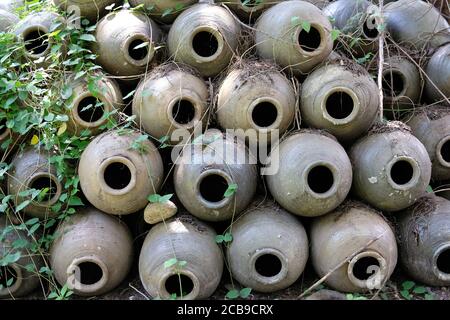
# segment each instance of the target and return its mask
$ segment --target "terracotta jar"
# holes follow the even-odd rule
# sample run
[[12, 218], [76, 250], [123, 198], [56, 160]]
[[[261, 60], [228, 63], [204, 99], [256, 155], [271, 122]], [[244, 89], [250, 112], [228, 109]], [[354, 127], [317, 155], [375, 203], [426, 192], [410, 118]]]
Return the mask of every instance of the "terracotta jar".
[[399, 211], [411, 205], [423, 195], [430, 181], [431, 175], [431, 163], [426, 149], [422, 143], [410, 133], [410, 128], [399, 122], [391, 122], [391, 123], [374, 126], [366, 137], [362, 138], [353, 145], [349, 152], [353, 167], [353, 188], [356, 195], [378, 209], [388, 211]]
[[344, 201], [351, 187], [352, 181], [352, 167], [348, 156], [343, 148], [333, 137], [314, 130], [303, 130], [285, 138], [270, 154], [271, 160], [276, 162], [279, 156], [278, 171], [274, 174], [266, 176], [267, 186], [274, 199], [285, 209], [297, 215], [310, 217], [322, 215], [334, 209]]
[[331, 213], [313, 220], [310, 233], [311, 241], [311, 253], [313, 266], [320, 278], [331, 272], [325, 281], [328, 286], [342, 292], [365, 292], [382, 288], [393, 272], [397, 262], [397, 245], [395, 235], [391, 227], [380, 213], [359, 202], [348, 201]]
[[99, 21], [95, 33], [96, 41], [93, 46], [93, 52], [98, 55], [97, 62], [108, 72], [117, 76], [138, 76], [146, 72], [155, 58], [157, 49], [162, 38], [162, 34], [158, 26], [149, 18], [144, 14], [136, 11], [126, 10], [122, 10], [115, 12], [111, 12]]
[[91, 296], [100, 295], [113, 289], [121, 283], [129, 272], [133, 259], [133, 240], [127, 226], [117, 218], [106, 214], [96, 209], [87, 207], [79, 210], [76, 214], [72, 215], [59, 225], [56, 231], [57, 236], [50, 249], [50, 264], [56, 279], [62, 287], [66, 284], [76, 294], [82, 296]]
[[[274, 61], [281, 66], [298, 74], [307, 73], [324, 60], [332, 51], [333, 42], [330, 34], [332, 27], [327, 16], [318, 8], [312, 4], [304, 1], [284, 1], [266, 10], [260, 17], [256, 23], [255, 42], [258, 55], [264, 59], [269, 59]], [[309, 31], [302, 29], [302, 22], [309, 22], [310, 26]]]
[[179, 15], [172, 25], [168, 37], [167, 43], [170, 55], [174, 58], [175, 61], [187, 64], [195, 68], [205, 77], [214, 76], [221, 72], [230, 62], [232, 57], [235, 53], [238, 45], [238, 39], [240, 32], [240, 26], [233, 16], [226, 9], [214, 4], [205, 3], [201, 3], [192, 6]]
[[0, 8], [0, 32], [8, 32], [15, 24], [19, 22], [19, 18], [14, 14]]
[[[140, 278], [145, 289], [154, 298], [169, 299], [175, 295], [177, 299], [191, 300], [196, 299], [206, 299], [214, 293], [218, 286], [222, 276], [223, 266], [222, 252], [215, 241], [216, 234], [211, 227], [189, 215], [182, 215], [171, 220], [158, 224], [152, 228], [146, 237], [139, 258], [139, 270]], [[167, 266], [168, 262], [175, 258], [176, 262]]]
[[[0, 235], [2, 235], [0, 243], [0, 260], [9, 254], [15, 254], [17, 251], [21, 251], [21, 256], [16, 262], [0, 267], [0, 284], [4, 287], [0, 289], [0, 298], [17, 298], [25, 296], [37, 288], [41, 282], [39, 275], [39, 271], [44, 265], [43, 257], [38, 253], [34, 253], [29, 249], [14, 249], [14, 242], [22, 242], [33, 243], [33, 239], [27, 234], [27, 231], [16, 228], [8, 220], [7, 216], [3, 214], [0, 218]], [[31, 271], [25, 267], [30, 265], [34, 266]], [[6, 283], [13, 281], [9, 286]]]
[[11, 163], [12, 169], [7, 180], [8, 193], [14, 195], [14, 202], [16, 206], [27, 200], [31, 200], [31, 195], [25, 196], [20, 196], [21, 192], [31, 189], [42, 190], [47, 190], [44, 197], [41, 200], [38, 196], [27, 206], [23, 210], [26, 214], [43, 219], [55, 217], [59, 214], [50, 208], [57, 203], [62, 193], [63, 187], [61, 180], [54, 165], [50, 163], [50, 158], [52, 154], [46, 151], [34, 147], [30, 147], [16, 154]]
[[75, 14], [81, 18], [85, 18], [95, 23], [104, 16], [107, 12], [106, 7], [113, 5], [117, 7], [122, 4], [123, 1], [119, 0], [94, 0], [96, 1], [88, 0], [53, 0], [53, 3], [61, 9], [65, 11], [70, 14]]
[[[161, 157], [157, 149], [149, 139], [142, 140], [142, 135], [138, 132], [130, 130], [123, 132], [117, 130], [104, 133], [92, 140], [81, 155], [78, 170], [81, 189], [90, 203], [100, 210], [110, 214], [123, 215], [134, 213], [144, 208], [148, 203], [147, 197], [158, 192], [163, 179], [163, 165]], [[135, 149], [132, 148], [134, 142]]]
[[263, 292], [274, 292], [288, 287], [294, 283], [303, 272], [308, 258], [308, 239], [304, 228], [298, 219], [272, 203], [261, 203], [255, 200], [255, 207], [249, 210], [233, 224], [230, 230], [233, 240], [227, 247], [226, 253], [229, 267], [233, 277], [244, 287], [249, 287], [256, 291]]
[[173, 62], [155, 69], [142, 80], [135, 92], [132, 106], [133, 114], [137, 116], [136, 120], [142, 127], [147, 132], [154, 138], [159, 139], [168, 136], [167, 143], [179, 143], [176, 137], [172, 137], [172, 133], [178, 129], [184, 129], [193, 132], [196, 126], [202, 127], [207, 125], [207, 113], [209, 94], [208, 88], [203, 80], [187, 68], [178, 65]]
[[[426, 67], [426, 73], [429, 78], [426, 78], [425, 92], [428, 98], [432, 101], [441, 101], [445, 99], [445, 98], [450, 99], [450, 80], [448, 76], [450, 69], [450, 43], [439, 48], [431, 57]], [[446, 101], [442, 102], [450, 107], [450, 104]]]

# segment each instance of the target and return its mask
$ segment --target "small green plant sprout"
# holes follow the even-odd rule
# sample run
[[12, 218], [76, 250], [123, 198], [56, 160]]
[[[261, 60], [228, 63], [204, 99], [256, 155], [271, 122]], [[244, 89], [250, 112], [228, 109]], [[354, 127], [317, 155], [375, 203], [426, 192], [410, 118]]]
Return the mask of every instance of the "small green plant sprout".
[[421, 297], [426, 300], [433, 300], [434, 296], [426, 287], [422, 286], [418, 286], [415, 282], [411, 281], [405, 281], [401, 284], [402, 289], [400, 293], [403, 298], [407, 300], [410, 300], [414, 298], [414, 295]]
[[341, 33], [341, 31], [337, 29], [332, 29], [331, 32], [331, 37], [333, 42], [337, 40]]
[[145, 142], [148, 141], [149, 137], [148, 135], [144, 134], [142, 134], [133, 141], [130, 148], [134, 150], [135, 150], [141, 154], [144, 154], [148, 152], [148, 148]]
[[226, 234], [221, 235], [217, 235], [215, 239], [216, 243], [220, 244], [223, 243], [228, 243], [232, 242], [233, 238], [231, 233], [229, 232], [224, 233]]
[[148, 198], [147, 198], [150, 203], [164, 203], [168, 201], [172, 198], [173, 194], [169, 194], [162, 196], [158, 194], [151, 194], [153, 195], [149, 195]]
[[307, 21], [303, 21], [297, 16], [295, 16], [291, 18], [291, 23], [292, 27], [296, 27], [300, 26], [305, 32], [309, 33], [311, 29], [311, 23]]
[[245, 1], [241, 1], [242, 5], [242, 6], [249, 7], [255, 7], [261, 4], [265, 0], [243, 0]]
[[346, 294], [346, 299], [349, 300], [368, 300], [367, 297], [361, 295], [357, 293], [350, 293]]
[[227, 293], [225, 297], [226, 299], [230, 300], [239, 299], [237, 298], [246, 299], [251, 295], [252, 289], [247, 287], [239, 290], [229, 285], [230, 288]]
[[68, 299], [73, 293], [73, 291], [69, 290], [68, 285], [66, 284], [60, 289], [62, 290], [56, 289], [56, 291], [52, 291], [48, 296], [47, 298], [49, 299], [60, 300], [68, 300]]
[[175, 268], [175, 270], [180, 270], [184, 267], [186, 266], [187, 262], [188, 261], [182, 260], [181, 261], [176, 258], [172, 258], [167, 260], [164, 263], [164, 268]]
[[224, 193], [224, 197], [227, 198], [228, 198], [232, 196], [235, 194], [238, 188], [238, 185], [236, 184], [230, 184]]

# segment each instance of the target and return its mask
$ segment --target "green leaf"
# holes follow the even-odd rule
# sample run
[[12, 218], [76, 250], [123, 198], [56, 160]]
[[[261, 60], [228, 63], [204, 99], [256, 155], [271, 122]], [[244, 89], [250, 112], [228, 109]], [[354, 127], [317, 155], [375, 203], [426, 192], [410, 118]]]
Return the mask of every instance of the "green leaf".
[[168, 8], [164, 10], [161, 16], [162, 17], [164, 17], [172, 13], [173, 12], [173, 8]]
[[414, 293], [419, 294], [423, 294], [427, 292], [426, 288], [422, 286], [417, 286], [419, 287], [415, 287], [413, 290]]
[[132, 97], [134, 94], [136, 90], [133, 90], [127, 94], [123, 99], [123, 100], [127, 100], [127, 99]]
[[149, 195], [147, 198], [148, 201], [152, 203], [158, 203], [161, 197], [159, 194], [151, 194], [153, 195]]
[[182, 261], [178, 261], [178, 267], [182, 268], [183, 267], [187, 264], [187, 261], [183, 260]]
[[347, 294], [346, 295], [346, 299], [349, 300], [353, 300], [354, 296], [353, 298], [353, 294], [349, 294], [351, 293]]
[[164, 268], [168, 268], [174, 266], [178, 262], [177, 258], [172, 258], [170, 259], [165, 261], [164, 264]]
[[0, 260], [0, 266], [4, 267], [14, 263], [18, 261], [21, 257], [21, 253], [20, 251], [16, 251], [18, 252], [8, 254]]
[[60, 296], [54, 291], [53, 291], [46, 297], [49, 299], [54, 299]]
[[133, 50], [137, 50], [148, 46], [149, 44], [149, 42], [144, 42], [140, 44], [133, 48]]
[[69, 207], [70, 206], [83, 206], [84, 204], [80, 198], [76, 196], [71, 196], [68, 202]]
[[427, 188], [426, 187], [426, 192], [429, 193], [433, 193], [433, 189], [429, 184]]
[[105, 7], [106, 10], [109, 11], [113, 10], [113, 8], [114, 8], [116, 4], [114, 3], [110, 5]]
[[78, 38], [81, 40], [82, 40], [90, 42], [95, 42], [96, 40], [95, 36], [94, 36], [91, 34], [83, 34]]
[[223, 242], [224, 240], [224, 236], [222, 235], [216, 235], [215, 239], [216, 243], [220, 243], [219, 244]]
[[408, 291], [412, 289], [415, 285], [416, 284], [412, 281], [406, 281], [402, 283], [402, 287], [404, 290], [408, 290]]
[[30, 235], [34, 234], [34, 233], [40, 226], [40, 224], [38, 223], [34, 225], [28, 230], [28, 235]]
[[401, 296], [406, 299], [409, 300], [411, 299], [411, 296], [408, 290], [404, 290], [400, 291]]
[[62, 99], [67, 100], [72, 96], [73, 92], [73, 88], [71, 86], [67, 85], [66, 85], [62, 88], [61, 95]]
[[14, 249], [19, 249], [27, 247], [29, 243], [26, 239], [20, 238], [13, 241], [12, 245]]
[[238, 185], [236, 184], [230, 184], [225, 192], [224, 195], [225, 198], [231, 197], [236, 191], [238, 189]]
[[245, 298], [244, 299], [248, 297], [250, 294], [252, 290], [251, 288], [245, 288], [241, 289], [239, 294], [241, 298]]
[[311, 28], [311, 24], [310, 23], [306, 21], [302, 21], [302, 29], [308, 33], [309, 33]]
[[223, 239], [224, 242], [231, 242], [233, 239], [232, 234], [228, 232], [224, 234]]
[[425, 294], [425, 300], [434, 300], [435, 299], [433, 294]]
[[168, 201], [172, 198], [173, 194], [168, 194], [160, 197], [158, 202], [163, 203], [167, 202]]
[[338, 40], [336, 39], [338, 38], [340, 34], [340, 30], [334, 29], [331, 31], [331, 35], [332, 41]]
[[293, 16], [295, 17], [291, 17], [291, 25], [293, 26], [297, 26], [301, 24], [300, 18], [297, 16]]
[[16, 213], [22, 210], [30, 204], [32, 202], [29, 200], [27, 200], [21, 203], [16, 207], [16, 211], [15, 211]]
[[25, 224], [28, 225], [33, 225], [39, 222], [39, 218], [33, 218], [31, 219], [26, 221]]
[[229, 299], [235, 299], [239, 297], [240, 295], [239, 291], [235, 289], [228, 291], [227, 295], [226, 293], [226, 298]]

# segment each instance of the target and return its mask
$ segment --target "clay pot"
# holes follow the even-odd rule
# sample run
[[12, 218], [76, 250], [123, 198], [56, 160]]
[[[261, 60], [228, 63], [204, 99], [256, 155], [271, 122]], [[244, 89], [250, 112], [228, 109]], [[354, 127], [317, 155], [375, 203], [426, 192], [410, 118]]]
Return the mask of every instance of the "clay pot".
[[1, 9], [0, 10], [0, 32], [8, 32], [17, 22], [18, 24], [19, 19], [16, 15], [5, 10]]
[[353, 145], [349, 153], [353, 166], [353, 185], [354, 193], [362, 199], [380, 210], [393, 211], [399, 211], [411, 205], [422, 196], [430, 182], [431, 174], [431, 163], [427, 151], [422, 143], [412, 135], [406, 126], [398, 126], [395, 122], [390, 124], [377, 126], [372, 129], [367, 136], [362, 138]]
[[405, 45], [411, 46], [419, 51], [426, 46], [433, 48], [437, 48], [443, 44], [450, 41], [450, 27], [447, 21], [442, 17], [440, 13], [432, 4], [419, 0], [399, 0], [387, 4], [384, 9], [385, 20], [388, 31], [395, 41]]
[[2, 0], [2, 1], [0, 4], [0, 9], [11, 12], [13, 12], [17, 9], [23, 6], [24, 6], [24, 0]]
[[394, 116], [400, 112], [407, 111], [412, 111], [419, 100], [422, 87], [420, 75], [418, 68], [408, 59], [402, 56], [394, 56], [385, 56], [385, 63], [382, 74], [382, 81], [384, 97], [384, 109], [385, 113], [393, 114]]
[[51, 48], [53, 44], [53, 40], [47, 36], [54, 30], [50, 29], [59, 22], [58, 29], [64, 29], [66, 21], [62, 16], [54, 12], [43, 11], [41, 12], [35, 12], [28, 15], [20, 21], [18, 22], [13, 31], [17, 36], [19, 41], [24, 42], [25, 57], [34, 61], [42, 58], [46, 58], [51, 51]]
[[148, 69], [150, 63], [155, 59], [158, 44], [161, 40], [162, 34], [158, 26], [149, 18], [145, 14], [129, 10], [122, 10], [110, 13], [99, 21], [95, 33], [96, 41], [93, 46], [93, 52], [98, 55], [97, 62], [108, 72], [114, 75], [121, 76], [134, 76], [144, 74]]
[[[269, 59], [274, 61], [281, 66], [287, 68], [297, 74], [306, 73], [326, 58], [332, 50], [333, 42], [330, 34], [332, 27], [327, 17], [322, 11], [312, 4], [304, 1], [283, 1], [264, 12], [258, 20], [255, 26], [257, 30], [255, 36], [256, 49], [259, 56], [264, 59]], [[308, 21], [311, 26], [309, 32], [302, 29], [302, 22]]]
[[450, 99], [450, 78], [448, 75], [450, 72], [450, 43], [444, 46], [443, 46], [436, 51], [431, 57], [426, 67], [426, 73], [430, 79], [427, 79], [425, 87], [425, 92], [428, 98], [433, 101], [440, 101], [444, 99], [444, 96], [437, 91], [436, 87], [444, 94], [447, 99]]
[[130, 0], [129, 2], [132, 7], [135, 7], [143, 4], [145, 8], [149, 9], [149, 14], [150, 18], [151, 18], [164, 23], [170, 23], [183, 11], [188, 7], [199, 1], [193, 0], [166, 0], [162, 1], [156, 0]]
[[[140, 278], [145, 289], [152, 297], [158, 297], [162, 299], [169, 299], [174, 294], [179, 298], [187, 300], [207, 298], [212, 295], [218, 286], [222, 275], [223, 267], [222, 253], [215, 241], [216, 233], [207, 225], [188, 215], [182, 215], [165, 223], [160, 223], [153, 227], [146, 237], [139, 258], [139, 270]], [[177, 262], [169, 267], [165, 267], [166, 262], [174, 258], [176, 256]], [[181, 261], [185, 265], [180, 265]]]
[[[3, 287], [0, 291], [0, 298], [16, 298], [24, 296], [31, 292], [38, 287], [40, 283], [39, 270], [45, 265], [42, 256], [37, 253], [33, 253], [26, 248], [18, 250], [13, 248], [13, 243], [16, 241], [25, 241], [29, 243], [34, 243], [33, 239], [27, 235], [27, 231], [21, 230], [14, 228], [8, 220], [7, 216], [3, 215], [0, 218], [0, 234], [2, 235], [0, 243], [0, 260], [9, 254], [15, 254], [17, 250], [21, 252], [21, 257], [15, 263], [0, 267], [0, 283]], [[33, 264], [33, 270], [28, 271], [25, 267]], [[7, 286], [7, 281], [11, 279], [12, 276], [13, 280], [11, 286]], [[9, 231], [5, 230], [13, 227], [13, 229]]]
[[[256, 191], [257, 177], [256, 161], [249, 152], [244, 143], [240, 139], [235, 140], [224, 136], [219, 130], [209, 129], [203, 136], [203, 143], [197, 142], [186, 146], [177, 162], [174, 172], [174, 187], [179, 200], [190, 213], [199, 218], [208, 221], [224, 221], [236, 216], [249, 205]], [[224, 196], [229, 187], [237, 184], [237, 189], [228, 197]]]
[[233, 239], [226, 252], [229, 267], [233, 277], [244, 287], [249, 287], [256, 291], [263, 292], [274, 292], [288, 287], [294, 283], [302, 273], [308, 259], [308, 239], [303, 225], [292, 215], [272, 204], [259, 204], [254, 208], [248, 211], [234, 223], [231, 228]]
[[88, 0], [53, 0], [54, 5], [59, 6], [60, 10], [64, 10], [70, 14], [75, 14], [80, 17], [85, 18], [95, 23], [107, 13], [107, 10], [104, 8], [113, 4], [117, 7], [124, 1], [118, 0], [94, 0], [96, 1]]
[[398, 223], [398, 230], [400, 255], [400, 259], [402, 266], [408, 274], [416, 280], [424, 284], [434, 286], [450, 286], [450, 202], [443, 198], [432, 195], [429, 195], [419, 200], [414, 206], [409, 208], [399, 216]]
[[411, 128], [413, 133], [423, 144], [428, 152], [428, 154], [432, 163], [432, 179], [438, 181], [442, 181], [450, 179], [450, 111], [448, 108], [440, 106], [427, 106], [423, 111], [413, 113], [411, 117], [405, 117], [408, 121], [407, 123]]
[[79, 134], [84, 130], [89, 130], [91, 134], [95, 134], [101, 131], [100, 127], [104, 126], [108, 122], [108, 118], [117, 118], [117, 112], [122, 110], [124, 106], [122, 95], [119, 86], [115, 80], [103, 74], [97, 74], [94, 81], [95, 92], [91, 92], [88, 86], [88, 82], [86, 78], [81, 78], [75, 81], [73, 76], [69, 77], [67, 82], [72, 89], [72, 99], [68, 109], [69, 116], [68, 129], [71, 134]]
[[351, 141], [366, 133], [373, 123], [378, 113], [378, 90], [375, 81], [370, 77], [369, 73], [359, 66], [348, 60], [338, 60], [326, 65], [320, 67], [311, 73], [307, 78], [303, 84], [301, 95], [301, 112], [304, 120], [309, 126], [326, 130], [335, 135], [338, 139], [346, 142]]
[[264, 138], [264, 141], [271, 141], [270, 134], [274, 129], [278, 129], [280, 135], [286, 131], [294, 119], [297, 105], [296, 98], [296, 94], [290, 81], [272, 65], [258, 62], [248, 62], [244, 61], [227, 75], [220, 87], [218, 93], [217, 111], [216, 111], [219, 124], [225, 129], [253, 129], [257, 131], [259, 139]]
[[191, 7], [178, 16], [171, 28], [168, 37], [168, 48], [175, 61], [185, 63], [195, 68], [204, 76], [213, 76], [218, 74], [228, 65], [238, 46], [238, 37], [240, 33], [240, 26], [233, 16], [224, 8], [216, 5], [205, 3], [201, 3]]
[[147, 132], [154, 138], [160, 139], [168, 135], [169, 139], [167, 142], [176, 143], [180, 142], [175, 138], [171, 139], [172, 133], [178, 129], [185, 129], [192, 132], [196, 126], [206, 125], [207, 121], [206, 113], [208, 105], [209, 92], [205, 82], [187, 69], [180, 67], [175, 64], [171, 64], [160, 67], [154, 70], [143, 79], [136, 90], [133, 101], [133, 114], [137, 116], [137, 121], [143, 128]]
[[59, 225], [56, 231], [57, 237], [50, 248], [50, 264], [56, 279], [62, 286], [66, 284], [76, 294], [82, 296], [89, 296], [100, 295], [111, 290], [120, 284], [128, 274], [133, 260], [133, 240], [130, 232], [125, 224], [115, 217], [110, 216], [93, 208], [83, 208]]
[[[361, 0], [356, 1], [352, 0], [338, 0], [331, 3], [323, 9], [324, 13], [332, 19], [333, 27], [348, 35], [350, 40], [347, 49], [349, 49], [356, 55], [364, 55], [370, 52], [375, 52], [378, 48], [378, 39], [379, 33], [377, 29], [377, 25], [374, 7], [371, 1]], [[359, 38], [358, 42], [352, 46], [350, 45], [354, 38]]]
[[350, 161], [343, 147], [333, 138], [316, 131], [304, 130], [290, 136], [281, 142], [278, 149], [273, 149], [270, 155], [272, 161], [276, 161], [275, 156], [279, 155], [279, 168], [276, 174], [266, 176], [267, 185], [269, 190], [277, 202], [287, 210], [297, 215], [310, 217], [322, 215], [336, 208], [346, 197], [351, 187], [352, 181], [352, 169]]
[[[328, 286], [341, 292], [364, 292], [374, 289], [382, 288], [393, 272], [397, 262], [397, 248], [396, 239], [393, 231], [381, 214], [360, 203], [350, 201], [345, 203], [335, 211], [322, 217], [313, 220], [311, 227], [311, 253], [313, 266], [320, 278], [331, 272], [325, 281]], [[337, 267], [344, 262], [343, 266]]]
[[23, 210], [26, 214], [43, 219], [55, 217], [59, 214], [51, 210], [52, 206], [57, 203], [63, 189], [62, 183], [57, 173], [56, 167], [50, 163], [50, 158], [52, 153], [32, 147], [31, 147], [21, 152], [17, 153], [11, 163], [13, 168], [7, 180], [8, 193], [14, 195], [14, 202], [16, 206], [27, 200], [31, 200], [31, 196], [20, 196], [19, 193], [30, 189], [43, 190], [48, 187], [48, 191], [42, 199], [36, 198], [27, 206]]
[[[81, 155], [78, 170], [81, 188], [88, 201], [97, 208], [107, 213], [118, 215], [124, 215], [136, 212], [144, 208], [148, 203], [147, 197], [158, 192], [163, 178], [163, 166], [161, 157], [157, 149], [149, 139], [142, 141], [141, 133], [129, 130], [124, 132], [118, 131], [112, 131], [101, 134], [91, 141]], [[133, 145], [140, 150], [133, 149]]]

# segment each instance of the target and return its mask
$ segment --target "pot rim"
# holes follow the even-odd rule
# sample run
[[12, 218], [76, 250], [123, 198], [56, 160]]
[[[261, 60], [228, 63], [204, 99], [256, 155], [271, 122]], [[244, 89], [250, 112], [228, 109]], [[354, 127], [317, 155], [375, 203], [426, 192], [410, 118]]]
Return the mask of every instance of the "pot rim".
[[[121, 51], [126, 61], [133, 66], [140, 68], [144, 67], [153, 60], [155, 53], [154, 45], [151, 37], [143, 33], [135, 32], [136, 33], [128, 34], [126, 40], [122, 42], [121, 47]], [[134, 40], [140, 40], [144, 42], [148, 42], [147, 49], [147, 55], [143, 59], [137, 60], [131, 57], [128, 51], [135, 48], [129, 48]]]
[[[269, 96], [261, 96], [253, 100], [247, 109], [247, 120], [251, 125], [255, 129], [262, 133], [267, 133], [275, 129], [278, 129], [282, 121], [282, 116], [283, 118], [282, 112], [283, 110], [279, 101]], [[256, 106], [265, 102], [267, 102], [273, 105], [277, 110], [277, 116], [274, 122], [270, 125], [266, 127], [262, 127], [256, 124], [253, 119], [253, 111]]]
[[[76, 97], [72, 104], [72, 108], [71, 113], [75, 123], [83, 127], [93, 129], [91, 128], [96, 128], [102, 125], [107, 122], [107, 118], [104, 117], [105, 113], [111, 112], [113, 109], [112, 104], [108, 100], [103, 94], [99, 92], [96, 98], [90, 91], [84, 91]], [[103, 104], [103, 113], [102, 117], [98, 120], [93, 122], [88, 122], [82, 119], [79, 115], [78, 107], [80, 102], [84, 99], [91, 97], [98, 100]]]
[[[224, 48], [224, 38], [222, 34], [218, 28], [214, 26], [205, 25], [201, 25], [193, 29], [188, 38], [190, 51], [192, 56], [197, 63], [205, 63], [212, 62], [218, 58], [223, 52]], [[216, 39], [218, 43], [218, 47], [215, 53], [209, 57], [205, 57], [201, 56], [194, 50], [193, 45], [193, 40], [196, 35], [201, 32], [206, 32], [212, 34]]]
[[[322, 160], [320, 160], [312, 163], [307, 166], [303, 172], [302, 177], [303, 183], [305, 187], [305, 191], [312, 196], [317, 199], [325, 199], [333, 196], [337, 194], [339, 185], [341, 181], [341, 176], [340, 172], [335, 165], [330, 162]], [[318, 193], [312, 190], [309, 185], [308, 180], [308, 176], [311, 170], [319, 166], [323, 166], [330, 170], [333, 176], [333, 184], [326, 192], [322, 193]]]
[[[407, 156], [400, 156], [394, 155], [391, 160], [387, 163], [386, 168], [386, 174], [387, 180], [393, 189], [405, 191], [410, 189], [414, 187], [418, 183], [421, 174], [421, 170], [417, 162], [414, 158]], [[394, 182], [392, 178], [390, 173], [392, 168], [395, 163], [400, 161], [406, 161], [412, 166], [413, 170], [413, 175], [411, 179], [406, 183], [401, 185]]]
[[22, 285], [23, 281], [23, 273], [21, 268], [18, 264], [14, 263], [5, 267], [12, 268], [16, 274], [16, 279], [12, 286], [1, 289], [0, 290], [0, 297], [5, 296], [11, 295], [11, 296], [15, 295], [13, 294], [18, 291]]
[[406, 97], [407, 86], [408, 80], [407, 78], [401, 70], [397, 68], [391, 68], [383, 71], [382, 75], [383, 79], [386, 75], [395, 74], [396, 74], [400, 76], [403, 82], [403, 86], [402, 91], [398, 94], [394, 96], [388, 96], [384, 97], [389, 101], [397, 101]]
[[[377, 252], [369, 249], [369, 250], [361, 252], [353, 257], [348, 263], [347, 270], [347, 274], [349, 279], [352, 284], [359, 288], [364, 289], [370, 289], [381, 288], [384, 283], [387, 279], [388, 273], [388, 267], [386, 259]], [[366, 257], [370, 257], [375, 258], [378, 262], [380, 266], [374, 266], [375, 268], [372, 273], [372, 275], [365, 280], [357, 279], [353, 273], [353, 268], [356, 262], [360, 259]], [[369, 274], [369, 268], [365, 271]]]
[[[137, 182], [137, 171], [136, 167], [132, 161], [128, 158], [124, 156], [120, 155], [116, 155], [105, 159], [100, 165], [98, 172], [97, 170], [99, 184], [103, 191], [114, 196], [118, 196], [126, 194], [132, 190], [136, 186]], [[127, 186], [121, 189], [114, 189], [109, 186], [106, 182], [104, 176], [106, 168], [113, 163], [120, 163], [126, 166], [130, 170], [131, 176], [130, 180]]]
[[309, 57], [313, 57], [322, 54], [323, 50], [326, 46], [327, 38], [326, 40], [327, 36], [325, 29], [321, 24], [314, 22], [310, 22], [310, 26], [318, 31], [320, 35], [320, 43], [318, 47], [312, 51], [305, 51], [301, 46], [298, 40], [303, 29], [302, 26], [297, 27], [297, 28], [294, 34], [295, 43], [294, 45], [297, 51], [303, 56]]
[[441, 244], [440, 244], [438, 248], [435, 251], [432, 258], [432, 264], [433, 272], [438, 279], [442, 281], [445, 281], [450, 283], [450, 273], [446, 273], [440, 270], [439, 269], [437, 265], [437, 261], [439, 257], [442, 252], [450, 250], [450, 242], [446, 242]]
[[47, 36], [47, 46], [44, 52], [43, 52], [39, 54], [33, 54], [25, 48], [25, 55], [30, 59], [36, 60], [47, 55], [49, 53], [51, 44], [51, 39], [48, 37], [49, 31], [48, 27], [42, 24], [36, 24], [31, 26], [30, 26], [22, 31], [20, 35], [21, 40], [25, 45], [25, 39], [28, 34], [32, 32], [37, 31], [42, 33]]
[[195, 193], [199, 202], [208, 209], [220, 209], [230, 204], [232, 200], [236, 195], [236, 193], [229, 197], [225, 197], [221, 200], [217, 202], [207, 201], [209, 200], [204, 199], [200, 191], [200, 185], [203, 179], [208, 176], [213, 175], [218, 175], [225, 179], [228, 185], [228, 186], [234, 183], [233, 179], [228, 173], [221, 169], [209, 169], [202, 172], [198, 177], [195, 184]]
[[438, 161], [443, 167], [450, 168], [450, 162], [446, 161], [442, 156], [442, 155], [441, 151], [444, 144], [448, 142], [449, 144], [450, 142], [450, 135], [446, 135], [448, 136], [443, 137], [438, 143], [435, 150]]
[[[74, 258], [67, 268], [66, 273], [67, 278], [66, 282], [69, 288], [77, 292], [85, 295], [88, 294], [94, 294], [102, 290], [106, 285], [109, 279], [109, 272], [108, 268], [101, 258], [94, 254], [84, 256], [75, 258]], [[90, 284], [84, 284], [79, 281], [76, 276], [76, 270], [79, 269], [78, 265], [85, 262], [95, 263], [102, 271], [102, 277], [96, 283]]]
[[[254, 254], [250, 257], [249, 262], [250, 277], [259, 283], [265, 285], [271, 285], [279, 283], [287, 277], [288, 273], [288, 260], [284, 254], [279, 250], [275, 248], [265, 247], [267, 248], [258, 248]], [[269, 277], [264, 276], [259, 273], [256, 269], [256, 263], [257, 259], [264, 255], [272, 255], [278, 258], [281, 264], [281, 269], [276, 275]]]
[[39, 202], [37, 201], [33, 201], [33, 205], [35, 206], [42, 207], [48, 207], [54, 205], [59, 199], [62, 193], [62, 187], [61, 183], [57, 178], [52, 172], [46, 171], [48, 172], [37, 172], [31, 175], [28, 179], [25, 185], [29, 188], [31, 189], [31, 186], [34, 181], [39, 178], [49, 178], [54, 183], [56, 187], [56, 191], [52, 198], [47, 201], [43, 201]]
[[[334, 126], [348, 125], [356, 118], [361, 110], [361, 103], [357, 95], [354, 91], [347, 87], [339, 86], [335, 86], [326, 92], [325, 96], [322, 100], [320, 105], [322, 112], [323, 117]], [[340, 119], [332, 117], [328, 112], [326, 107], [326, 103], [330, 96], [335, 93], [344, 93], [350, 96], [353, 102], [352, 111], [347, 117]]]
[[[201, 122], [203, 107], [201, 101], [195, 97], [184, 90], [178, 95], [171, 100], [168, 105], [167, 111], [167, 115], [172, 127], [173, 126], [176, 128], [188, 129], [188, 130], [193, 128]], [[182, 100], [186, 100], [191, 103], [195, 111], [193, 119], [187, 123], [183, 124], [176, 121], [173, 116], [173, 109], [177, 103]]]
[[172, 276], [177, 275], [183, 275], [187, 277], [192, 281], [193, 285], [191, 292], [185, 296], [182, 297], [183, 300], [195, 300], [199, 296], [200, 292], [200, 282], [197, 276], [191, 271], [186, 269], [178, 270], [173, 270], [173, 269], [166, 272], [161, 278], [159, 282], [159, 293], [162, 298], [170, 298], [171, 294], [167, 290], [165, 286], [167, 279]]

